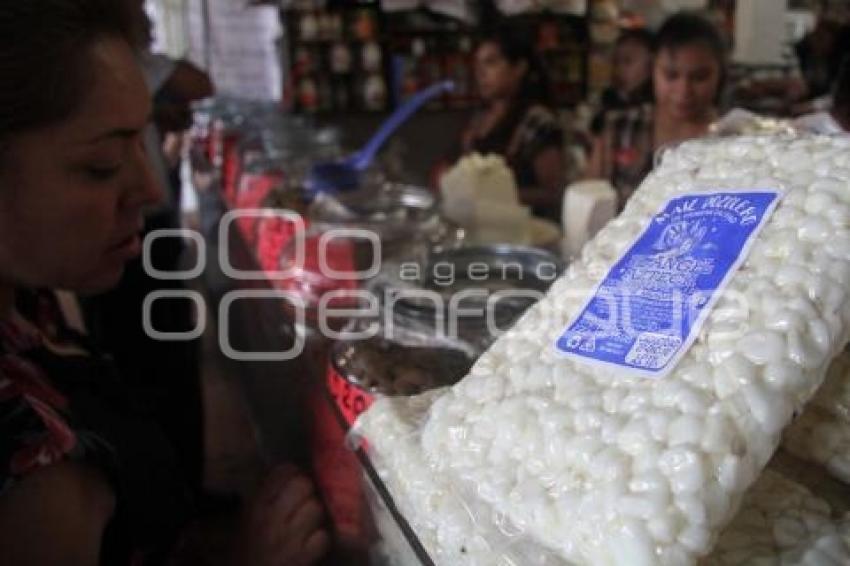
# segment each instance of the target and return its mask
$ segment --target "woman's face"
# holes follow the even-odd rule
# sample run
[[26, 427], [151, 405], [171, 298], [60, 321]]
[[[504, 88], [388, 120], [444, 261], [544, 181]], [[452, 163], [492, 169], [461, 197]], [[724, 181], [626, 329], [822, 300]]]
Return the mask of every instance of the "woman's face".
[[613, 73], [615, 86], [620, 90], [627, 93], [631, 93], [650, 80], [652, 69], [652, 53], [645, 45], [637, 41], [625, 41], [615, 48]]
[[704, 119], [712, 113], [719, 87], [721, 72], [720, 63], [707, 45], [696, 43], [672, 49], [666, 48], [660, 50], [655, 59], [653, 76], [655, 97], [658, 110], [675, 119], [688, 121]]
[[512, 63], [504, 57], [498, 45], [492, 42], [483, 42], [475, 52], [475, 76], [479, 94], [486, 102], [498, 99], [507, 99], [513, 97], [519, 89], [524, 75], [527, 70], [527, 66], [525, 62]]
[[151, 108], [147, 88], [129, 46], [121, 40], [104, 38], [90, 48], [89, 67], [94, 80], [77, 111], [63, 122], [13, 136], [2, 156], [0, 168], [0, 281], [16, 286], [61, 288], [82, 292], [101, 291], [117, 283], [127, 260], [139, 254], [144, 209], [161, 199], [161, 190], [154, 181], [144, 149], [142, 131], [147, 122]]

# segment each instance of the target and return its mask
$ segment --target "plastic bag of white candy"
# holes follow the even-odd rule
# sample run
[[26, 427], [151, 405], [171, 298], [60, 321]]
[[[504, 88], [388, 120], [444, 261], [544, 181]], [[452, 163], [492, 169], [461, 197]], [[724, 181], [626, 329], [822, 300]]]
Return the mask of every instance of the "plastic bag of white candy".
[[[850, 564], [850, 516], [840, 514], [827, 502], [775, 469], [767, 468], [743, 498], [740, 511], [723, 531], [710, 555], [699, 562], [701, 566], [838, 566]], [[382, 536], [371, 563], [381, 566], [398, 566], [430, 564], [430, 559], [415, 547], [413, 537], [399, 529], [398, 522], [370, 482], [373, 509], [378, 529]]]
[[823, 385], [803, 412], [784, 433], [782, 446], [789, 452], [801, 458], [824, 466], [831, 475], [844, 482], [850, 483], [850, 354], [844, 352], [835, 359], [830, 366]]
[[[468, 376], [455, 386], [410, 399], [380, 399], [358, 422], [357, 432], [365, 438], [380, 478], [432, 563], [439, 565], [523, 564], [662, 565], [693, 564], [706, 556], [778, 445], [783, 429], [820, 386], [828, 363], [847, 342], [850, 315], [850, 139], [835, 137], [754, 137], [688, 142], [670, 151], [635, 194], [623, 213], [600, 231], [543, 300], [533, 307], [476, 362]], [[720, 203], [730, 202], [727, 191], [769, 188], [781, 195], [773, 213], [764, 212], [762, 230], [741, 246], [740, 262], [729, 270], [715, 304], [707, 299], [687, 341], [656, 341], [631, 358], [633, 366], [668, 363], [668, 373], [647, 377], [629, 367], [586, 363], [574, 355], [566, 358], [553, 347], [571, 330], [624, 259], [675, 204], [686, 210], [694, 195], [724, 194]], [[677, 232], [679, 224], [659, 238], [666, 260], [702, 239], [721, 248], [729, 242], [711, 240], [710, 227], [697, 223]], [[567, 344], [580, 348], [593, 342], [578, 340]]]

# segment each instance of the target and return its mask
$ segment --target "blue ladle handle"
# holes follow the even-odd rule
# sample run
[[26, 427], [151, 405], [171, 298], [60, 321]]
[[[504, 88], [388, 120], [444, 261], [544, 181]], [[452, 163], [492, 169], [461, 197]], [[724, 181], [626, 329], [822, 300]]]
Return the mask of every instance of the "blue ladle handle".
[[424, 104], [433, 98], [443, 93], [454, 89], [454, 81], [443, 81], [434, 84], [414, 95], [400, 106], [381, 126], [364, 147], [353, 156], [352, 163], [355, 169], [362, 171], [370, 164], [378, 151], [389, 137], [414, 113]]

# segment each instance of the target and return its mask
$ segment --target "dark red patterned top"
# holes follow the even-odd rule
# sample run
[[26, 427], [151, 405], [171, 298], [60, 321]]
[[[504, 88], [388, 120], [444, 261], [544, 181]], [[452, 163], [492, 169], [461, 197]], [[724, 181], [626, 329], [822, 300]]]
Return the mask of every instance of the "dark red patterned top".
[[82, 461], [102, 471], [111, 483], [116, 499], [116, 512], [105, 533], [101, 553], [101, 564], [135, 564], [162, 563], [188, 518], [193, 494], [183, 484], [173, 451], [159, 428], [148, 417], [151, 411], [125, 387], [117, 375], [109, 358], [98, 353], [84, 337], [65, 327], [52, 293], [19, 293], [16, 312], [11, 318], [0, 321], [0, 496], [29, 473], [63, 460]]

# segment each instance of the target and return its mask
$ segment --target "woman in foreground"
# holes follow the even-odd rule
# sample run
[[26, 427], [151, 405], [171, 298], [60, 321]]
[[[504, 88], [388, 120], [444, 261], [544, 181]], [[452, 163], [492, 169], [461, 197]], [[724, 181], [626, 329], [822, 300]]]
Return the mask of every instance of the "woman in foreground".
[[143, 211], [159, 201], [161, 189], [155, 185], [143, 147], [142, 132], [152, 110], [147, 90], [127, 38], [125, 20], [114, 0], [1, 0], [0, 5], [0, 540], [5, 564], [92, 566], [99, 564], [312, 564], [323, 554], [328, 539], [321, 527], [321, 511], [309, 481], [293, 469], [277, 469], [219, 541], [221, 550], [204, 554], [202, 542], [210, 541], [206, 523], [195, 511], [196, 496], [185, 484], [172, 447], [105, 358], [79, 335], [63, 326], [45, 290], [62, 289], [80, 293], [100, 292], [119, 281], [125, 262], [139, 254]]

